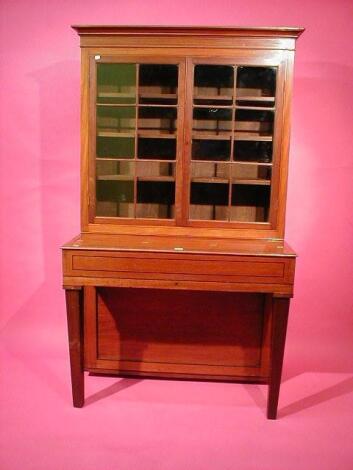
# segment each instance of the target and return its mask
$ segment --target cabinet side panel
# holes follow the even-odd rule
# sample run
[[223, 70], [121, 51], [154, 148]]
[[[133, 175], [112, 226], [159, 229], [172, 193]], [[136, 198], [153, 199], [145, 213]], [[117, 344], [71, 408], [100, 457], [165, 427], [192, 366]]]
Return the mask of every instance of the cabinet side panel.
[[280, 239], [284, 237], [285, 227], [285, 215], [287, 191], [288, 168], [289, 152], [290, 137], [291, 119], [291, 104], [292, 96], [293, 78], [294, 56], [294, 51], [287, 51], [283, 53], [286, 58], [285, 81], [283, 95], [283, 106], [281, 140], [281, 159], [279, 180], [280, 184], [278, 194], [278, 201], [277, 224]]

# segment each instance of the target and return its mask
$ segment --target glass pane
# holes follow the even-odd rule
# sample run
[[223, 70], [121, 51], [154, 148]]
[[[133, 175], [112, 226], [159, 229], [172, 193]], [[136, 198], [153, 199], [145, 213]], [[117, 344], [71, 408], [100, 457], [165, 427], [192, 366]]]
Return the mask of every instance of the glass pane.
[[100, 161], [102, 160], [96, 162], [96, 176], [97, 180], [111, 180], [120, 181], [129, 180], [133, 180], [134, 176], [134, 167], [135, 163], [130, 161], [116, 161], [112, 160], [106, 161]]
[[[97, 63], [96, 157], [96, 212], [98, 216], [117, 217], [174, 218], [175, 182], [176, 139], [177, 121], [178, 66], [174, 64], [119, 64]], [[137, 95], [140, 101], [137, 105]]]
[[229, 179], [229, 164], [221, 163], [213, 163], [192, 163], [191, 170], [191, 181], [201, 183], [228, 183]]
[[175, 164], [173, 163], [147, 161], [145, 162], [137, 162], [137, 169], [136, 173], [138, 180], [149, 180], [154, 181], [158, 180], [163, 181], [175, 181]]
[[152, 137], [164, 135], [176, 136], [177, 120], [177, 108], [159, 107], [143, 107], [139, 108], [138, 119], [138, 132], [139, 136], [146, 136], [150, 135]]
[[122, 137], [134, 136], [135, 132], [136, 114], [135, 107], [119, 107], [97, 106], [97, 130], [98, 136], [107, 137], [115, 137], [124, 136]]
[[228, 220], [228, 203], [229, 185], [227, 184], [203, 183], [191, 183], [190, 213], [189, 214], [190, 219], [203, 220]]
[[175, 177], [175, 164], [171, 163], [157, 162], [139, 162], [137, 165], [137, 179], [138, 201], [136, 209], [138, 217], [151, 218], [174, 218], [174, 199]]
[[245, 141], [237, 140], [234, 144], [234, 160], [239, 161], [257, 162], [264, 163], [270, 163], [272, 160], [272, 141]]
[[139, 102], [142, 104], [177, 104], [178, 71], [178, 66], [171, 64], [141, 64], [139, 67]]
[[170, 139], [148, 138], [138, 138], [138, 159], [147, 159], [170, 160], [174, 160], [176, 157], [176, 139]]
[[119, 107], [97, 106], [97, 137], [96, 148], [97, 157], [126, 158], [133, 158], [135, 151], [135, 134], [136, 112], [134, 107]]
[[174, 218], [175, 185], [174, 181], [153, 180], [149, 181], [141, 178], [137, 180], [137, 197], [136, 216], [144, 218], [160, 218], [165, 219]]
[[137, 158], [141, 161], [137, 164], [137, 194], [136, 217], [147, 218], [169, 219], [175, 217], [175, 164], [171, 162], [161, 162], [152, 160], [176, 160], [177, 108], [178, 66], [173, 64], [142, 64], [139, 68], [139, 87], [138, 138]]
[[242, 66], [237, 68], [237, 98], [243, 98], [248, 97], [250, 100], [254, 97], [275, 97], [276, 79], [276, 68], [272, 67], [252, 67]]
[[113, 158], [125, 158], [129, 159], [134, 157], [135, 145], [135, 138], [120, 138], [112, 137], [114, 138], [102, 137], [97, 137], [97, 157], [102, 158], [106, 157]]
[[[271, 188], [275, 98], [277, 67], [222, 65], [201, 65], [195, 66], [194, 73], [193, 117], [190, 182], [190, 205], [189, 218], [195, 220], [211, 220], [249, 222], [268, 222]], [[234, 96], [234, 79], [236, 75], [236, 95]]]
[[224, 136], [229, 139], [232, 128], [232, 109], [214, 108], [210, 108], [194, 108], [193, 113], [193, 138], [202, 137], [211, 138], [214, 136]]
[[216, 65], [196, 65], [194, 73], [194, 100], [195, 104], [214, 104], [231, 105], [233, 99], [234, 77], [234, 69], [232, 66]]
[[134, 163], [126, 161], [97, 161], [96, 170], [96, 191], [97, 195], [96, 212], [97, 216], [116, 217], [134, 217]]
[[97, 103], [118, 103], [132, 104], [136, 102], [136, 64], [123, 64], [101, 63], [97, 63]]
[[242, 184], [253, 184], [269, 186], [271, 183], [271, 178], [272, 166], [235, 163], [231, 165], [231, 175], [233, 183]]
[[230, 218], [232, 221], [253, 222], [264, 222], [268, 221], [270, 198], [270, 186], [260, 185], [236, 184], [232, 184], [232, 205], [230, 211]]
[[254, 137], [265, 136], [272, 137], [273, 131], [274, 113], [271, 111], [247, 110], [243, 109], [237, 109], [235, 116], [235, 137], [240, 138], [244, 136], [256, 136]]
[[192, 144], [192, 160], [200, 160], [225, 161], [230, 159], [230, 153], [231, 143], [230, 139], [226, 140], [207, 140], [193, 139]]

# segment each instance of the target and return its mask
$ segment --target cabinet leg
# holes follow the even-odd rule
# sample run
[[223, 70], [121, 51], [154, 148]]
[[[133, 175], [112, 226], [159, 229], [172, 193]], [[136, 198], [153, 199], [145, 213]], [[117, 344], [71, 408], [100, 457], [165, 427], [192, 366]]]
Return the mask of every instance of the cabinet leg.
[[69, 349], [70, 356], [71, 376], [73, 407], [82, 407], [84, 404], [84, 383], [83, 360], [83, 334], [82, 325], [83, 327], [82, 311], [81, 288], [65, 288], [68, 327]]
[[271, 339], [271, 349], [270, 372], [268, 396], [267, 409], [267, 419], [276, 419], [282, 370], [283, 359], [287, 326], [290, 299], [273, 296], [272, 303], [272, 316]]

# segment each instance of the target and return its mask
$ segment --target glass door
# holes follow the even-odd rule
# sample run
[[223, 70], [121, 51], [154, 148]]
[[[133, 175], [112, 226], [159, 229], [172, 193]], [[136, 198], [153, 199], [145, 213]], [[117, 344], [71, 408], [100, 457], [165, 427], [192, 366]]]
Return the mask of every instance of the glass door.
[[183, 104], [179, 98], [180, 76], [181, 76], [180, 63], [147, 63], [143, 61], [125, 62], [116, 62], [113, 58], [96, 56], [95, 63], [95, 140], [92, 144], [95, 163], [95, 216], [109, 218], [175, 220], [176, 190], [176, 179], [181, 130], [179, 122]]
[[256, 223], [269, 221], [273, 159], [274, 122], [276, 99], [276, 83], [277, 67], [241, 65], [235, 63], [223, 64], [196, 63], [193, 68], [192, 89], [190, 172], [189, 177], [189, 221], [212, 221]]

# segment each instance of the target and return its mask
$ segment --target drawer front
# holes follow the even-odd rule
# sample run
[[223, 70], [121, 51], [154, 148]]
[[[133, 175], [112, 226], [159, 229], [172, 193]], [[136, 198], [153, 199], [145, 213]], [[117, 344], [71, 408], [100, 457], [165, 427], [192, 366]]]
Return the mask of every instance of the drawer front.
[[292, 272], [291, 265], [287, 264], [292, 260], [272, 257], [248, 257], [242, 256], [214, 257], [198, 255], [180, 255], [172, 256], [168, 254], [132, 253], [124, 253], [86, 252], [74, 251], [69, 253], [64, 262], [65, 275], [85, 277], [131, 279], [143, 279], [150, 280], [155, 279], [221, 282], [251, 282], [255, 283], [290, 284], [292, 280]]
[[114, 258], [103, 256], [97, 256], [91, 257], [76, 255], [73, 258], [73, 269], [93, 271], [124, 272], [149, 273], [180, 274], [191, 275], [189, 274], [202, 275], [234, 275], [283, 277], [283, 271], [284, 267], [282, 262], [267, 262], [255, 261], [251, 262], [233, 261], [226, 262], [218, 261], [203, 261], [163, 259], [156, 258], [146, 259], [123, 258], [125, 257]]

